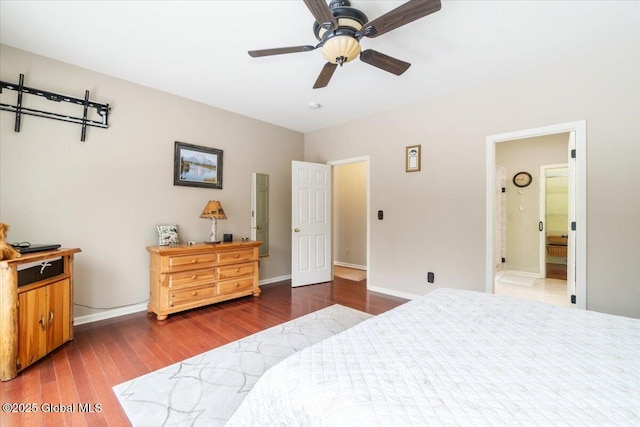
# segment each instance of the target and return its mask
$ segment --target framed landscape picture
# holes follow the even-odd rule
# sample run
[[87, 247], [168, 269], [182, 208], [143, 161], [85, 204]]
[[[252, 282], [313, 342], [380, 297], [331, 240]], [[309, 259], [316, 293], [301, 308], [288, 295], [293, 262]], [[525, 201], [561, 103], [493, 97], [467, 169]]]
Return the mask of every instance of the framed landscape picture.
[[174, 166], [174, 185], [222, 189], [223, 151], [218, 149], [188, 144], [176, 141], [175, 143]]

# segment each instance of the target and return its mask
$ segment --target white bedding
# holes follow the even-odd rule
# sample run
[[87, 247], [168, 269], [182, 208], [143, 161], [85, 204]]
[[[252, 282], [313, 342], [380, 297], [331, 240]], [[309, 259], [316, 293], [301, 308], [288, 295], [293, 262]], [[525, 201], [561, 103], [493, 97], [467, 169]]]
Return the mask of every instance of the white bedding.
[[557, 425], [593, 426], [640, 426], [640, 320], [566, 308], [467, 291], [439, 289], [424, 297], [405, 304], [294, 354], [266, 372], [240, 406], [227, 425], [244, 426], [274, 425], [289, 426], [306, 425], [391, 426], [420, 425], [472, 426]]

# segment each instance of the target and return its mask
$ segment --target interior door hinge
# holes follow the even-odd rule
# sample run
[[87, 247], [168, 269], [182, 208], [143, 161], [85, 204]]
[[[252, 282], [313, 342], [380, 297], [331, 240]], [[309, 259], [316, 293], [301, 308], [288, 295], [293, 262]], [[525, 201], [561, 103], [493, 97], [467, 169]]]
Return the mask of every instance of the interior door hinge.
[[504, 187], [502, 187], [501, 190], [502, 193], [505, 193], [506, 192], [506, 188]]
[[574, 221], [572, 222], [571, 223], [571, 229], [572, 231], [576, 231], [577, 227], [576, 226], [576, 222]]
[[571, 152], [571, 158], [574, 159], [576, 158], [576, 149], [572, 149]]
[[576, 304], [576, 295], [571, 295], [571, 302], [572, 304]]

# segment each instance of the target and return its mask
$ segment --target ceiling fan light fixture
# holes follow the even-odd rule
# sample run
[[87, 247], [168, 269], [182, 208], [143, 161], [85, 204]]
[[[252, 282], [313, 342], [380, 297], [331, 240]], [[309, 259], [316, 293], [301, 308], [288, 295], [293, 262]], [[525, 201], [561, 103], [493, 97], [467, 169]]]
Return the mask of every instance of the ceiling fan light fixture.
[[341, 65], [346, 62], [349, 62], [358, 57], [361, 50], [360, 45], [358, 40], [350, 36], [335, 36], [326, 40], [321, 50], [323, 57], [329, 62]]

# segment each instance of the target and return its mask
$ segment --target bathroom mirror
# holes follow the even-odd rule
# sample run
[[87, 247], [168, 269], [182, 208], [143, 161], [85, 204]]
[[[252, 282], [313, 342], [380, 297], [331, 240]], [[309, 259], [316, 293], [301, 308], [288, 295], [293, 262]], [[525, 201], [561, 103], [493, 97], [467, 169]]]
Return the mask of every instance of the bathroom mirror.
[[269, 175], [260, 173], [252, 173], [251, 210], [251, 239], [261, 241], [264, 243], [259, 247], [259, 257], [268, 256], [269, 252]]

